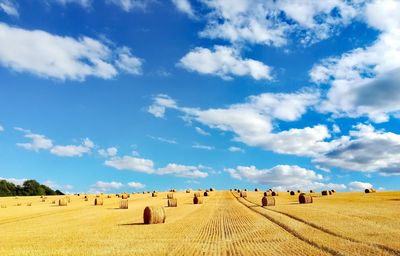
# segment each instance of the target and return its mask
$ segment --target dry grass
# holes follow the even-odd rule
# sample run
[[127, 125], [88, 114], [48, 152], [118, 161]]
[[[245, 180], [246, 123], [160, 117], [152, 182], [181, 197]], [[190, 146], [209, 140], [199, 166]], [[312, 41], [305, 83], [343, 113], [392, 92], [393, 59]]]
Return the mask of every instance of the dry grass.
[[[164, 224], [154, 225], [143, 225], [143, 211], [146, 206], [165, 207], [166, 192], [160, 192], [158, 197], [152, 198], [147, 194], [131, 194], [129, 210], [114, 210], [122, 199], [115, 197], [105, 200], [103, 207], [93, 207], [94, 195], [90, 195], [90, 203], [76, 196], [70, 196], [72, 203], [65, 207], [56, 207], [49, 203], [35, 203], [30, 207], [16, 207], [17, 202], [25, 206], [28, 202], [38, 202], [41, 197], [0, 198], [0, 204], [5, 204], [9, 207], [0, 210], [0, 227], [4, 235], [0, 237], [0, 255], [44, 255], [68, 255], [199, 255], [332, 255], [300, 239], [260, 214], [240, 204], [229, 191], [212, 192], [201, 205], [193, 205], [193, 195], [184, 191], [174, 193], [174, 197], [180, 201], [179, 207], [165, 208], [166, 220]], [[344, 255], [394, 255], [378, 249], [374, 246], [367, 246], [329, 235], [317, 229], [275, 211], [283, 212], [344, 237], [349, 237], [369, 243], [376, 243], [400, 250], [400, 220], [398, 216], [400, 209], [400, 192], [382, 192], [366, 194], [361, 191], [352, 193], [337, 193], [329, 197], [316, 196], [312, 204], [299, 205], [298, 199], [285, 192], [275, 198], [275, 207], [260, 208], [261, 213], [282, 222], [292, 230], [302, 234], [311, 241], [340, 252]], [[261, 205], [262, 192], [248, 192], [246, 199]], [[55, 201], [66, 197], [58, 196], [48, 196], [48, 202]]]

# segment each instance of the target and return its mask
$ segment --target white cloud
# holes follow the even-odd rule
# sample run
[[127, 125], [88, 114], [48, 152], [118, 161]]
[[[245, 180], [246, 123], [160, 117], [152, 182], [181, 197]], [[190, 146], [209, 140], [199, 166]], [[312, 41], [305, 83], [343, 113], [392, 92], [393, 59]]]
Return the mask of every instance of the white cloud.
[[146, 135], [150, 138], [154, 140], [156, 140], [164, 143], [173, 144], [177, 144], [177, 142], [175, 140], [171, 139], [169, 139], [161, 137], [157, 137], [149, 135]]
[[195, 48], [185, 55], [179, 62], [179, 66], [180, 66], [190, 71], [194, 71], [202, 74], [215, 75], [227, 80], [231, 79], [235, 76], [250, 76], [254, 79], [259, 80], [272, 80], [271, 68], [263, 63], [252, 59], [243, 59], [237, 49], [231, 47], [221, 46], [214, 46], [214, 50], [210, 50], [206, 48], [199, 47]]
[[[68, 79], [82, 81], [88, 76], [93, 76], [105, 79], [110, 79], [114, 77], [118, 74], [117, 67], [131, 73], [135, 73], [134, 60], [136, 58], [129, 53], [119, 51], [118, 59], [113, 59], [113, 51], [108, 46], [97, 40], [87, 37], [81, 37], [76, 39], [71, 37], [54, 35], [41, 30], [27, 30], [10, 26], [0, 22], [0, 64], [17, 72], [28, 72], [41, 77], [64, 80]], [[136, 63], [136, 71], [140, 70], [140, 63]], [[112, 63], [116, 62], [116, 68]]]
[[63, 5], [72, 4], [77, 4], [83, 7], [87, 8], [91, 6], [92, 0], [52, 0], [55, 1], [55, 2]]
[[116, 63], [117, 68], [118, 67], [122, 70], [130, 74], [137, 75], [143, 74], [142, 73], [142, 60], [132, 55], [131, 50], [127, 47], [122, 47], [118, 52], [118, 58], [115, 63]]
[[367, 189], [373, 188], [373, 185], [369, 183], [366, 183], [358, 181], [353, 181], [348, 184], [349, 189], [352, 190], [357, 191]]
[[232, 146], [227, 149], [231, 152], [238, 153], [239, 152], [244, 153], [244, 150], [243, 149], [239, 147]]
[[375, 130], [373, 126], [369, 125], [359, 124], [354, 127], [355, 129], [350, 132], [350, 136], [344, 136], [340, 139], [332, 142], [331, 145], [335, 145], [331, 149], [316, 157], [313, 161], [314, 162], [320, 165], [334, 167], [338, 167], [349, 170], [364, 172], [379, 172], [384, 175], [400, 175], [400, 163], [398, 159], [400, 158], [400, 135], [382, 130]]
[[135, 189], [141, 189], [145, 187], [145, 185], [139, 182], [130, 182], [126, 185], [128, 185], [128, 187]]
[[112, 4], [116, 5], [122, 9], [127, 12], [131, 11], [135, 9], [142, 9], [142, 10], [146, 9], [149, 4], [155, 2], [154, 0], [107, 0], [107, 2]]
[[93, 147], [94, 147], [94, 143], [89, 139], [87, 138], [85, 139], [84, 139], [81, 145], [65, 145], [67, 146], [57, 145], [55, 146], [50, 149], [50, 152], [55, 155], [65, 157], [70, 157], [81, 156], [84, 154], [90, 153]]
[[149, 174], [154, 174], [161, 175], [172, 174], [179, 177], [196, 178], [204, 178], [208, 176], [208, 173], [201, 170], [207, 169], [207, 167], [201, 166], [190, 166], [171, 163], [161, 168], [156, 169], [152, 160], [140, 158], [129, 156], [124, 156], [122, 157], [115, 157], [106, 161], [105, 160], [105, 165], [120, 170], [127, 170], [146, 173]]
[[43, 150], [47, 150], [53, 147], [53, 143], [51, 139], [49, 139], [45, 136], [40, 134], [35, 134], [28, 130], [16, 127], [14, 129], [25, 133], [24, 137], [29, 139], [32, 141], [29, 143], [17, 143], [16, 145], [25, 149], [30, 150], [36, 151]]
[[118, 151], [119, 150], [115, 147], [110, 147], [106, 149], [99, 149], [98, 151], [99, 155], [105, 158], [112, 157], [116, 156], [116, 155]]
[[206, 28], [199, 34], [204, 37], [224, 39], [233, 43], [248, 42], [248, 43], [281, 46], [287, 44], [287, 39], [290, 35], [294, 35], [299, 38], [301, 43], [306, 44], [317, 42], [328, 37], [333, 34], [342, 27], [347, 25], [358, 13], [360, 3], [338, 0], [323, 1], [315, 0], [311, 1], [291, 0], [272, 1], [252, 0], [240, 0], [236, 1], [216, 0], [203, 0], [202, 2], [207, 6], [210, 11], [208, 15], [207, 24]]
[[150, 106], [149, 105], [148, 112], [154, 115], [155, 117], [162, 118], [164, 117], [166, 107], [167, 108], [176, 108], [176, 102], [167, 95], [162, 94], [158, 94], [154, 99], [153, 98], [154, 104]]
[[98, 181], [93, 185], [92, 184], [91, 191], [97, 191], [106, 192], [110, 190], [116, 189], [120, 189], [121, 188], [124, 186], [122, 183], [113, 181], [112, 182], [108, 182]]
[[205, 145], [204, 145], [196, 143], [197, 144], [193, 144], [192, 147], [192, 148], [199, 149], [210, 150], [214, 150], [215, 148], [216, 147]]
[[172, 2], [179, 11], [184, 13], [190, 17], [191, 18], [195, 18], [195, 14], [193, 9], [189, 1], [190, 0], [172, 0]]
[[18, 17], [19, 17], [19, 13], [17, 4], [13, 1], [9, 0], [0, 0], [0, 11], [2, 11], [11, 16]]
[[206, 136], [210, 136], [210, 133], [206, 132], [206, 131], [199, 127], [195, 127], [196, 132], [202, 135]]
[[387, 31], [394, 30], [400, 28], [400, 15], [398, 11], [400, 7], [400, 2], [395, 0], [375, 0], [369, 2], [366, 6], [365, 17], [366, 21], [370, 26], [383, 31]]
[[254, 166], [238, 166], [233, 169], [226, 169], [232, 178], [245, 181], [269, 186], [281, 191], [289, 189], [299, 189], [303, 190], [316, 189], [320, 189], [328, 187], [334, 189], [344, 189], [347, 187], [342, 184], [333, 184], [331, 183], [327, 184], [323, 183], [323, 176], [313, 171], [294, 165], [278, 165], [268, 169], [258, 169]]
[[16, 185], [22, 185], [27, 179], [10, 178], [6, 178], [0, 177], [0, 180], [6, 180], [8, 182], [14, 183]]

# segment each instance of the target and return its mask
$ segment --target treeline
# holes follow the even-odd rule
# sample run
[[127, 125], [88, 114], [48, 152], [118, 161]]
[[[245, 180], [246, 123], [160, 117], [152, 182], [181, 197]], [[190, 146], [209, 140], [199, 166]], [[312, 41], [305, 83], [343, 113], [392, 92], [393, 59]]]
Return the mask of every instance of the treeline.
[[15, 183], [8, 182], [5, 180], [0, 180], [0, 197], [9, 196], [28, 196], [51, 195], [65, 195], [59, 190], [55, 190], [55, 191], [47, 186], [39, 183], [35, 180], [26, 180], [23, 184], [22, 186], [18, 185], [13, 184]]

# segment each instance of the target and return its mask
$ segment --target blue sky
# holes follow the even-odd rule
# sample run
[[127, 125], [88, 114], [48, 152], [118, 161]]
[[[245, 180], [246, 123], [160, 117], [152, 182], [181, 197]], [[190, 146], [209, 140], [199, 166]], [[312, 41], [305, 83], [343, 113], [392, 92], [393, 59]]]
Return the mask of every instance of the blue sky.
[[25, 179], [32, 178], [66, 192], [110, 192], [214, 187], [225, 189], [233, 187], [289, 189], [319, 189], [358, 190], [370, 187], [388, 190], [397, 190], [400, 179], [400, 72], [400, 27], [399, 2], [390, 0], [352, 1], [279, 1], [243, 0], [237, 1], [215, 0], [104, 0], [99, 1], [83, 0], [20, 1], [0, 0], [0, 177], [19, 184]]

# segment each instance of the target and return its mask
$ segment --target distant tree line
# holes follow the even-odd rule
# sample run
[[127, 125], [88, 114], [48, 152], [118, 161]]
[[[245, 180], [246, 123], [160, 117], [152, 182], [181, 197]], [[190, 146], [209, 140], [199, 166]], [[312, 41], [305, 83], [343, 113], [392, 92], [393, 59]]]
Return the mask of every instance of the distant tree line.
[[65, 195], [59, 190], [55, 190], [55, 191], [47, 186], [39, 183], [35, 180], [26, 180], [21, 187], [21, 185], [16, 185], [13, 183], [9, 182], [5, 180], [0, 180], [0, 197], [9, 196], [28, 196], [51, 195]]

